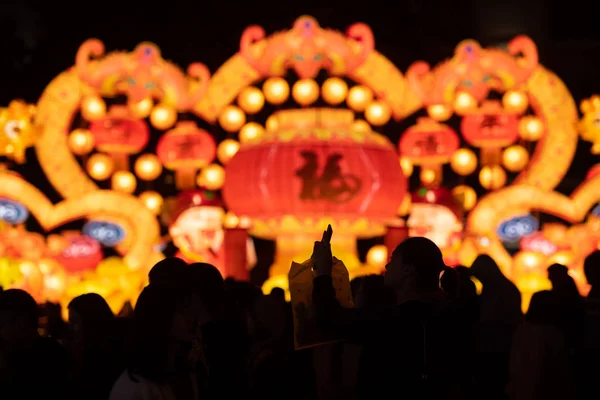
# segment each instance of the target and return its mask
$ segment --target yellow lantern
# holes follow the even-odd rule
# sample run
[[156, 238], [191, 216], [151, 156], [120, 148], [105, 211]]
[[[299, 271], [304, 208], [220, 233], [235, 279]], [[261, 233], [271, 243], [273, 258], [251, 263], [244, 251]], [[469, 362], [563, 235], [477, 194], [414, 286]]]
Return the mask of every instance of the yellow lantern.
[[228, 163], [231, 158], [233, 158], [239, 149], [240, 145], [238, 141], [231, 139], [225, 139], [218, 145], [217, 152], [217, 156], [220, 162], [224, 165]]
[[264, 106], [265, 98], [261, 90], [255, 87], [246, 87], [238, 96], [238, 104], [246, 113], [251, 114], [255, 114], [259, 112]]
[[475, 191], [472, 187], [465, 185], [459, 185], [452, 189], [452, 194], [457, 203], [462, 206], [463, 210], [468, 211], [472, 209], [475, 205], [477, 201], [477, 195]]
[[337, 77], [333, 77], [326, 80], [322, 87], [322, 94], [323, 98], [328, 104], [333, 105], [337, 105], [341, 103], [345, 100], [348, 93], [348, 87], [346, 83], [343, 79]]
[[535, 141], [539, 140], [542, 136], [544, 131], [544, 127], [543, 123], [539, 117], [533, 116], [525, 116], [520, 119], [518, 128], [521, 138], [527, 141]]
[[140, 201], [144, 204], [146, 208], [156, 215], [160, 214], [164, 201], [163, 197], [158, 193], [154, 191], [147, 191], [140, 194], [139, 197]]
[[366, 108], [373, 100], [373, 93], [369, 88], [362, 85], [358, 85], [351, 88], [347, 96], [346, 102], [349, 107], [353, 110], [359, 112], [363, 112]]
[[470, 94], [466, 92], [459, 92], [456, 96], [454, 103], [454, 109], [457, 114], [461, 115], [465, 113], [469, 112], [477, 108], [477, 102], [475, 98]]
[[283, 78], [279, 77], [273, 77], [268, 79], [267, 79], [263, 85], [263, 92], [266, 99], [269, 103], [276, 105], [281, 105], [288, 99], [290, 90], [287, 82]]
[[279, 123], [278, 119], [275, 115], [271, 115], [273, 116], [268, 117], [266, 122], [265, 125], [267, 131], [275, 131], [279, 129]]
[[414, 167], [412, 161], [409, 159], [405, 157], [400, 157], [399, 159], [400, 165], [404, 174], [406, 177], [410, 177], [412, 175]]
[[174, 107], [164, 104], [159, 104], [152, 109], [150, 116], [150, 122], [155, 128], [160, 130], [164, 130], [168, 129], [174, 125], [177, 119], [177, 112]]
[[130, 194], [134, 192], [137, 184], [135, 176], [131, 172], [122, 170], [116, 172], [112, 177], [111, 185], [112, 189], [126, 193]]
[[364, 120], [358, 119], [360, 120], [356, 120], [352, 123], [352, 127], [351, 130], [357, 132], [364, 133], [368, 133], [372, 131], [371, 127], [368, 122]]
[[463, 148], [459, 149], [452, 155], [450, 164], [452, 169], [458, 174], [464, 176], [469, 175], [474, 172], [477, 167], [477, 158], [474, 152], [469, 149]]
[[96, 153], [89, 158], [87, 162], [87, 170], [89, 174], [93, 179], [101, 181], [108, 179], [112, 175], [114, 168], [114, 163], [111, 157], [105, 154], [100, 153]]
[[149, 116], [152, 110], [154, 103], [152, 98], [146, 98], [136, 103], [129, 103], [129, 107], [133, 115], [138, 118], [145, 118]]
[[246, 123], [239, 133], [239, 139], [242, 144], [255, 140], [259, 139], [264, 133], [264, 128], [259, 124], [255, 122]]
[[292, 91], [292, 95], [295, 101], [299, 104], [303, 106], [307, 106], [313, 103], [318, 99], [319, 95], [319, 87], [317, 83], [312, 79], [306, 78], [297, 81], [293, 86]]
[[495, 190], [500, 188], [504, 186], [506, 182], [506, 174], [504, 170], [498, 165], [492, 165], [488, 166], [484, 166], [481, 170], [479, 175], [479, 179], [482, 187], [488, 190]]
[[407, 215], [411, 212], [412, 204], [412, 197], [410, 193], [406, 193], [403, 198], [402, 202], [397, 212], [399, 216], [403, 217]]
[[518, 145], [514, 145], [505, 149], [502, 156], [502, 162], [505, 168], [509, 171], [513, 172], [517, 172], [523, 170], [527, 165], [529, 161], [529, 154], [527, 150], [522, 146]]
[[106, 105], [103, 99], [98, 96], [92, 95], [86, 97], [82, 100], [81, 107], [81, 113], [84, 118], [89, 121], [95, 120], [104, 117], [106, 112]]
[[438, 175], [434, 169], [433, 169], [422, 167], [420, 173], [420, 178], [421, 182], [425, 185], [428, 185], [434, 183], [438, 177]]
[[93, 150], [95, 143], [94, 138], [92, 134], [89, 130], [85, 129], [76, 129], [72, 131], [68, 138], [68, 145], [71, 150], [75, 155], [82, 156], [88, 154]]
[[223, 185], [225, 181], [225, 170], [220, 165], [216, 164], [212, 164], [202, 169], [197, 178], [197, 182], [198, 186], [203, 187], [209, 190], [219, 190]]
[[527, 109], [529, 105], [527, 96], [524, 92], [517, 90], [509, 90], [503, 95], [502, 100], [503, 106], [506, 111], [511, 112], [518, 114], [524, 113]]
[[367, 253], [366, 258], [366, 263], [370, 266], [379, 267], [383, 268], [387, 264], [388, 258], [388, 251], [386, 245], [376, 245], [371, 247]]
[[241, 127], [245, 124], [246, 120], [245, 114], [239, 107], [232, 105], [228, 105], [219, 116], [219, 123], [223, 129], [229, 132], [235, 132], [239, 131]]
[[144, 154], [137, 159], [134, 165], [134, 171], [137, 176], [141, 179], [145, 181], [150, 181], [154, 180], [159, 177], [162, 172], [162, 165], [160, 161], [156, 155], [152, 154]]
[[445, 121], [449, 119], [452, 115], [452, 109], [445, 105], [437, 104], [439, 105], [432, 105], [427, 108], [428, 115], [433, 119], [437, 121]]
[[368, 105], [365, 111], [365, 116], [368, 122], [375, 126], [380, 126], [386, 124], [389, 120], [391, 116], [391, 110], [389, 106], [383, 101], [377, 100]]
[[238, 216], [231, 212], [227, 212], [224, 217], [223, 224], [224, 228], [234, 228], [238, 227], [240, 223], [240, 219]]

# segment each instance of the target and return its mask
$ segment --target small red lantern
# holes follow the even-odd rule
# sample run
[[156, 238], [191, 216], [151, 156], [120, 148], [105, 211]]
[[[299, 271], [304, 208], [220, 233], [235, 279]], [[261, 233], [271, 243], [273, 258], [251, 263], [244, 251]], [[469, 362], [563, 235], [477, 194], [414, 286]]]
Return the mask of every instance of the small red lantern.
[[103, 258], [103, 254], [101, 246], [97, 241], [90, 237], [86, 236], [74, 236], [69, 238], [69, 243], [60, 254], [55, 257], [55, 258], [67, 271], [76, 273], [90, 270], [94, 270]]
[[511, 113], [504, 110], [499, 101], [485, 101], [479, 109], [472, 113], [468, 114], [462, 119], [461, 126], [461, 130], [466, 141], [472, 145], [483, 149], [490, 148], [500, 148], [505, 147], [515, 142], [518, 137], [518, 128], [519, 118], [517, 114]]
[[117, 169], [122, 170], [128, 170], [128, 155], [135, 154], [143, 150], [148, 142], [149, 136], [149, 129], [145, 121], [135, 118], [131, 116], [127, 107], [120, 105], [112, 106], [106, 117], [96, 120], [91, 123], [89, 128], [94, 137], [96, 148], [100, 151], [110, 154], [115, 162]]
[[402, 156], [410, 160], [413, 164], [430, 166], [445, 163], [449, 161], [452, 155], [459, 147], [459, 139], [454, 130], [447, 126], [427, 117], [417, 119], [417, 124], [407, 129], [402, 136], [399, 145], [399, 150]]
[[174, 128], [162, 136], [156, 148], [156, 152], [161, 162], [167, 169], [176, 171], [176, 184], [179, 189], [190, 189], [194, 187], [195, 183], [194, 179], [196, 170], [201, 168], [213, 161], [216, 155], [216, 145], [212, 136], [207, 132], [198, 128], [194, 122], [188, 121], [184, 121], [178, 123]]

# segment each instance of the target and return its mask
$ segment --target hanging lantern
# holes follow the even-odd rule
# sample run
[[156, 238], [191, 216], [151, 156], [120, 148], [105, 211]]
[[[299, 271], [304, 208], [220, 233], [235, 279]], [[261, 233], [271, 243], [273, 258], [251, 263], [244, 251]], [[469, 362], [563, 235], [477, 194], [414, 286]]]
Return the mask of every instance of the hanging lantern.
[[67, 238], [68, 242], [62, 251], [55, 258], [67, 271], [76, 273], [95, 269], [98, 264], [103, 258], [103, 254], [101, 246], [98, 241], [88, 236], [82, 236], [72, 236]]
[[195, 187], [195, 171], [210, 163], [216, 157], [216, 145], [212, 136], [207, 132], [198, 128], [194, 122], [188, 121], [178, 122], [174, 129], [173, 129], [162, 136], [157, 146], [156, 152], [161, 162], [166, 168], [175, 172], [176, 186], [180, 189], [189, 189]]
[[89, 129], [93, 134], [95, 143], [98, 150], [109, 154], [113, 159], [117, 170], [129, 170], [129, 155], [139, 153], [146, 145], [149, 138], [149, 130], [147, 124], [142, 120], [132, 117], [129, 110], [126, 106], [119, 105], [111, 107], [107, 116], [93, 121], [90, 125]]
[[417, 119], [417, 124], [407, 129], [402, 136], [399, 145], [399, 150], [402, 157], [410, 161], [415, 165], [421, 165], [425, 171], [432, 171], [436, 175], [431, 179], [427, 179], [429, 184], [433, 185], [439, 183], [442, 179], [442, 175], [441, 166], [449, 161], [454, 153], [459, 147], [459, 139], [455, 131], [448, 126], [435, 121], [426, 117]]

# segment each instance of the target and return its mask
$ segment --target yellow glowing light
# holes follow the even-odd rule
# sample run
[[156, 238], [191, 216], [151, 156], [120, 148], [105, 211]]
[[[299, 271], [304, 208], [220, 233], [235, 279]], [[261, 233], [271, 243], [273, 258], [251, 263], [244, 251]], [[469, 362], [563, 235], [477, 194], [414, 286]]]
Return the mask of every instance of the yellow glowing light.
[[360, 120], [355, 120], [352, 124], [352, 125], [351, 129], [356, 132], [364, 133], [368, 133], [372, 131], [370, 124], [364, 120], [358, 119]]
[[505, 149], [502, 156], [502, 162], [505, 168], [509, 171], [513, 172], [517, 172], [523, 170], [527, 165], [529, 161], [529, 154], [527, 150], [522, 146], [518, 145], [514, 145]]
[[508, 90], [503, 96], [502, 100], [503, 106], [505, 110], [519, 114], [523, 113], [527, 110], [528, 106], [528, 100], [527, 96], [524, 92], [516, 90]]
[[106, 105], [103, 99], [98, 96], [91, 95], [86, 97], [82, 100], [81, 107], [81, 111], [82, 115], [86, 120], [90, 121], [98, 119], [104, 117], [106, 113]]
[[279, 128], [279, 122], [278, 118], [274, 115], [270, 115], [272, 116], [268, 117], [266, 122], [265, 125], [267, 131], [277, 131]]
[[544, 125], [540, 118], [533, 116], [525, 116], [520, 119], [518, 130], [520, 135], [524, 140], [531, 141], [535, 141], [539, 140], [542, 136], [544, 132]]
[[348, 87], [346, 83], [343, 79], [335, 77], [331, 77], [325, 81], [322, 87], [322, 95], [324, 100], [329, 104], [333, 105], [337, 105], [341, 103], [345, 100], [348, 93]]
[[369, 266], [379, 267], [383, 268], [386, 264], [388, 260], [388, 251], [385, 245], [376, 245], [369, 249], [366, 256], [366, 261]]
[[259, 112], [264, 106], [265, 98], [261, 90], [255, 87], [246, 87], [238, 96], [238, 104], [246, 113], [251, 114], [255, 114]]
[[158, 193], [154, 191], [147, 191], [140, 194], [139, 198], [148, 210], [152, 212], [153, 214], [157, 215], [161, 212], [164, 200], [162, 196]]
[[216, 164], [211, 164], [202, 169], [197, 178], [197, 182], [198, 186], [203, 187], [209, 190], [219, 190], [223, 185], [225, 181], [225, 170], [220, 165]]
[[482, 187], [488, 190], [495, 190], [500, 188], [504, 186], [506, 182], [506, 174], [504, 170], [498, 165], [493, 165], [489, 166], [484, 166], [481, 170], [479, 175], [479, 179]]
[[458, 174], [463, 176], [468, 175], [474, 172], [477, 167], [478, 162], [477, 157], [474, 152], [469, 149], [462, 148], [459, 149], [452, 155], [450, 164], [452, 169]]
[[73, 153], [80, 156], [88, 154], [93, 150], [95, 143], [94, 138], [90, 131], [86, 129], [76, 129], [69, 134], [68, 143], [69, 147]]
[[112, 177], [111, 185], [112, 189], [126, 193], [130, 194], [134, 192], [136, 188], [137, 184], [136, 178], [131, 172], [127, 171], [116, 171]]
[[432, 105], [427, 108], [428, 115], [433, 119], [437, 121], [446, 121], [451, 117], [453, 112], [452, 108], [445, 105]]
[[150, 98], [146, 98], [136, 103], [132, 103], [128, 105], [133, 115], [138, 118], [147, 118], [150, 114], [154, 105], [154, 101]]
[[420, 175], [420, 179], [423, 184], [427, 185], [432, 183], [436, 180], [437, 176], [437, 174], [435, 170], [428, 168], [421, 168]]
[[461, 115], [468, 112], [472, 111], [477, 108], [477, 102], [475, 98], [470, 94], [466, 92], [459, 92], [456, 96], [454, 104], [454, 109], [457, 114]]
[[475, 191], [472, 187], [465, 185], [459, 185], [452, 189], [452, 194], [457, 203], [462, 206], [463, 210], [468, 211], [472, 209], [476, 205], [477, 199], [477, 195]]
[[219, 117], [219, 123], [223, 129], [229, 132], [236, 132], [245, 124], [246, 120], [246, 115], [239, 107], [232, 105], [226, 107]]
[[282, 78], [278, 77], [273, 77], [268, 79], [267, 79], [263, 85], [263, 92], [267, 101], [272, 104], [277, 105], [281, 105], [288, 99], [290, 91], [288, 83]]
[[410, 177], [412, 175], [414, 167], [412, 161], [409, 159], [404, 157], [400, 157], [399, 159], [400, 165], [404, 174], [406, 177]]
[[560, 264], [568, 267], [572, 264], [575, 258], [575, 254], [572, 251], [564, 250], [555, 253], [548, 257], [545, 264], [549, 266], [553, 264]]
[[87, 162], [87, 169], [90, 176], [94, 179], [101, 181], [108, 179], [112, 175], [114, 168], [114, 163], [111, 157], [107, 155], [100, 153], [96, 153], [89, 158]]
[[235, 228], [239, 226], [240, 224], [240, 219], [238, 216], [231, 212], [227, 212], [224, 217], [223, 224], [225, 228]]
[[150, 116], [150, 121], [153, 126], [157, 129], [161, 130], [165, 130], [171, 128], [175, 123], [177, 119], [177, 112], [174, 107], [164, 104], [160, 104], [153, 107]]
[[[239, 149], [240, 145], [238, 141], [231, 139], [225, 139], [218, 145], [217, 152], [217, 156], [220, 162], [225, 165], [233, 158]], [[240, 134], [241, 137], [241, 131]]]
[[375, 101], [368, 105], [365, 111], [365, 117], [369, 123], [375, 126], [381, 126], [387, 123], [391, 116], [391, 110], [389, 106], [385, 102], [381, 101]]
[[367, 86], [358, 85], [351, 88], [348, 94], [346, 101], [347, 105], [353, 110], [359, 112], [363, 112], [366, 108], [373, 100], [373, 92]]
[[255, 122], [249, 122], [243, 126], [239, 133], [239, 139], [242, 144], [256, 140], [261, 138], [264, 133], [264, 128], [259, 124]]
[[158, 157], [153, 154], [146, 154], [139, 156], [134, 165], [134, 171], [137, 176], [141, 179], [145, 181], [150, 181], [154, 180], [159, 177], [162, 172], [162, 165]]
[[292, 96], [297, 103], [303, 106], [307, 106], [313, 103], [318, 99], [320, 93], [319, 85], [312, 79], [307, 78], [299, 80], [293, 85], [292, 92]]
[[411, 195], [410, 193], [406, 193], [403, 198], [403, 200], [397, 212], [399, 216], [404, 216], [408, 215], [411, 211], [412, 205], [412, 200]]

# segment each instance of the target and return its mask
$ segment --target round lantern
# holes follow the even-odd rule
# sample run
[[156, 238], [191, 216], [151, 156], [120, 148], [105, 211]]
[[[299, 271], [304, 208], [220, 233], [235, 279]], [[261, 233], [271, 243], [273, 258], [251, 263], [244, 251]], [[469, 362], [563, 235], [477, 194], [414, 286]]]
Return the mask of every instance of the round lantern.
[[126, 193], [130, 194], [134, 192], [136, 188], [137, 184], [135, 177], [131, 172], [127, 171], [117, 171], [112, 177], [111, 186], [112, 184], [112, 189]]
[[242, 144], [248, 142], [258, 139], [262, 136], [264, 132], [264, 128], [259, 124], [255, 122], [249, 122], [243, 126], [239, 133], [239, 139]]
[[490, 190], [494, 190], [498, 189], [502, 187], [506, 184], [506, 179], [507, 179], [505, 171], [498, 165], [489, 165], [482, 168], [479, 175], [479, 179], [481, 184], [483, 188]]
[[198, 128], [194, 122], [188, 121], [184, 121], [177, 124], [173, 129], [162, 136], [157, 146], [156, 152], [161, 162], [166, 168], [175, 172], [176, 186], [180, 189], [189, 189], [195, 187], [195, 171], [210, 163], [216, 157], [216, 145], [212, 136], [207, 132]]
[[228, 132], [236, 132], [243, 126], [246, 121], [246, 116], [244, 112], [238, 107], [233, 105], [228, 105], [223, 111], [220, 115], [218, 120], [222, 128]]
[[81, 272], [95, 269], [98, 264], [103, 258], [103, 254], [101, 246], [97, 241], [87, 236], [74, 236], [69, 238], [63, 250], [55, 258], [68, 272]]
[[158, 193], [154, 191], [147, 191], [140, 194], [139, 198], [146, 207], [149, 210], [156, 215], [160, 214], [163, 204], [164, 200], [162, 196]]
[[513, 145], [504, 150], [502, 157], [502, 162], [506, 169], [512, 172], [517, 172], [523, 170], [527, 165], [529, 161], [529, 154], [526, 148], [522, 146], [518, 145]]
[[322, 87], [322, 95], [324, 100], [329, 104], [334, 105], [338, 105], [344, 101], [348, 92], [348, 87], [345, 81], [340, 78], [334, 77], [326, 80]]
[[91, 156], [88, 160], [86, 166], [88, 172], [92, 178], [101, 181], [108, 179], [112, 174], [114, 170], [114, 163], [112, 159], [105, 154], [100, 153], [96, 153]]
[[68, 143], [69, 147], [73, 153], [80, 156], [88, 154], [93, 150], [94, 146], [94, 137], [89, 130], [81, 129], [76, 129], [72, 131], [68, 138]]
[[472, 145], [479, 148], [501, 148], [510, 145], [518, 139], [518, 126], [519, 120], [517, 114], [503, 110], [500, 103], [496, 101], [487, 101], [476, 111], [466, 114], [461, 122], [461, 130], [466, 141]]
[[450, 161], [451, 167], [453, 171], [460, 175], [464, 176], [469, 175], [474, 172], [477, 167], [478, 162], [477, 157], [474, 152], [469, 149], [463, 148], [457, 150], [452, 156]]
[[307, 106], [313, 103], [318, 99], [320, 90], [318, 84], [312, 79], [306, 78], [298, 81], [293, 85], [292, 91], [292, 95], [295, 101], [299, 104], [303, 106]]
[[265, 98], [261, 90], [255, 87], [246, 87], [238, 96], [238, 104], [246, 113], [251, 114], [256, 114], [263, 108], [264, 104]]
[[162, 172], [162, 166], [158, 157], [153, 154], [144, 154], [137, 159], [134, 165], [134, 170], [137, 176], [141, 179], [145, 181], [151, 181], [159, 177]]
[[106, 111], [106, 105], [103, 99], [97, 96], [88, 96], [83, 99], [81, 106], [81, 111], [82, 115], [86, 120], [91, 121], [101, 118], [105, 115]]
[[288, 99], [290, 91], [288, 83], [282, 78], [278, 77], [273, 77], [268, 79], [267, 79], [263, 85], [263, 92], [265, 97], [268, 102], [274, 105], [281, 105]]
[[89, 129], [93, 135], [97, 150], [110, 154], [115, 162], [115, 167], [119, 170], [128, 170], [128, 159], [129, 155], [137, 153], [145, 147], [149, 138], [149, 130], [147, 125], [144, 121], [130, 116], [128, 108], [124, 106], [113, 106], [106, 117], [98, 119], [92, 122]]
[[369, 123], [375, 126], [381, 126], [387, 123], [391, 116], [391, 110], [387, 103], [380, 100], [377, 100], [368, 105], [365, 111], [365, 117]]
[[434, 184], [441, 181], [441, 166], [449, 161], [454, 153], [459, 147], [459, 139], [456, 133], [448, 126], [435, 121], [426, 117], [422, 117], [417, 120], [417, 124], [409, 128], [403, 133], [399, 143], [399, 150], [402, 157], [410, 161], [414, 164], [423, 166], [425, 171], [432, 171], [436, 175], [431, 179], [425, 179], [428, 184]]
[[239, 149], [240, 145], [238, 141], [231, 139], [225, 139], [218, 145], [217, 150], [217, 157], [222, 164], [227, 164], [231, 158], [233, 158]]
[[160, 130], [164, 130], [168, 129], [174, 125], [177, 120], [178, 115], [176, 109], [172, 106], [165, 104], [159, 104], [152, 108], [150, 116], [150, 122], [155, 128]]
[[346, 102], [349, 107], [355, 111], [359, 112], [363, 112], [366, 108], [373, 100], [373, 93], [369, 88], [365, 86], [360, 85], [352, 88], [348, 93], [347, 97]]

